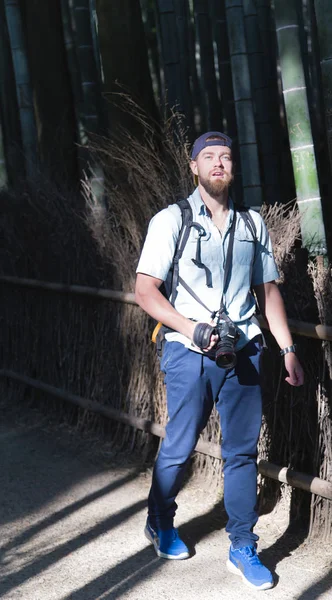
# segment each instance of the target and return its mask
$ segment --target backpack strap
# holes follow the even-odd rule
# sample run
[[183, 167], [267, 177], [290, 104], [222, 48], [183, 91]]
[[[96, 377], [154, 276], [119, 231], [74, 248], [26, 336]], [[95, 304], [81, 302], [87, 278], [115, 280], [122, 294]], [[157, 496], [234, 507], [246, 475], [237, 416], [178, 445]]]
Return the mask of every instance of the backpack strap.
[[174, 306], [177, 293], [177, 287], [179, 282], [192, 295], [206, 308], [207, 308], [187, 285], [179, 275], [179, 262], [189, 237], [191, 227], [194, 227], [198, 232], [198, 236], [195, 259], [192, 259], [193, 263], [199, 268], [203, 268], [205, 270], [206, 278], [206, 283], [208, 287], [212, 287], [212, 276], [210, 270], [201, 262], [201, 237], [207, 234], [204, 229], [200, 224], [193, 221], [193, 215], [191, 205], [187, 199], [181, 199], [176, 202], [181, 211], [182, 223], [176, 245], [172, 266], [172, 273], [171, 288], [170, 303]]
[[241, 217], [244, 221], [252, 236], [255, 243], [258, 242], [256, 225], [248, 207], [234, 203], [234, 211], [237, 211], [240, 215]]
[[184, 249], [189, 237], [191, 227], [193, 223], [193, 216], [192, 209], [188, 200], [186, 199], [181, 199], [176, 202], [181, 211], [182, 223], [175, 249], [172, 266], [172, 276], [170, 302], [174, 307], [174, 305], [177, 293], [177, 287], [179, 279], [179, 261], [182, 256]]
[[[198, 297], [195, 293], [183, 280], [179, 274], [179, 262], [182, 255], [190, 234], [190, 228], [195, 227], [199, 234], [196, 252], [196, 258], [192, 260], [197, 267], [205, 269], [206, 273], [207, 286], [212, 287], [211, 274], [208, 268], [201, 262], [200, 247], [201, 236], [205, 233], [204, 228], [197, 223], [193, 222], [193, 215], [191, 206], [187, 199], [177, 200], [177, 204], [181, 210], [182, 222], [173, 259], [170, 303], [174, 306], [177, 293], [178, 282], [202, 305], [207, 309], [204, 303]], [[232, 258], [232, 254], [237, 213], [241, 216], [252, 235], [256, 245], [257, 240], [257, 231], [255, 223], [247, 207], [240, 205], [234, 204], [234, 217], [230, 232], [230, 238], [226, 260], [224, 275], [224, 280], [223, 293], [221, 301], [221, 306], [223, 306], [223, 299], [229, 284]], [[216, 314], [213, 311], [211, 315]]]

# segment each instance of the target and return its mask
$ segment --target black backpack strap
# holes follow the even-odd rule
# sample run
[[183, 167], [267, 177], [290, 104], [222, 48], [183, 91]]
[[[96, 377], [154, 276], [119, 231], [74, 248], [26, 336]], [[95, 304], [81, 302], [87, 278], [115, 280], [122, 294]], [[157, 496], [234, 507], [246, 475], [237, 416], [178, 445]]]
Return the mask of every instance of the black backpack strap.
[[193, 222], [193, 216], [192, 209], [188, 200], [186, 199], [177, 200], [177, 204], [181, 211], [182, 222], [175, 250], [172, 267], [171, 293], [169, 302], [174, 306], [177, 293], [178, 282], [202, 305], [213, 314], [192, 290], [179, 275], [179, 262], [189, 237], [191, 226], [198, 230], [198, 238], [195, 259], [192, 259], [193, 263], [198, 267], [204, 269], [206, 274], [206, 282], [208, 287], [212, 287], [212, 278], [210, 270], [201, 262], [201, 237], [206, 234], [205, 230], [199, 223]]
[[244, 221], [252, 236], [254, 241], [256, 242], [258, 241], [257, 236], [257, 232], [256, 225], [248, 207], [234, 203], [234, 211], [238, 212]]
[[179, 280], [179, 261], [182, 256], [184, 249], [189, 237], [190, 231], [193, 221], [193, 213], [189, 201], [186, 199], [181, 199], [176, 202], [181, 211], [182, 223], [176, 245], [172, 267], [172, 276], [170, 302], [174, 307], [174, 305], [177, 293], [177, 287]]

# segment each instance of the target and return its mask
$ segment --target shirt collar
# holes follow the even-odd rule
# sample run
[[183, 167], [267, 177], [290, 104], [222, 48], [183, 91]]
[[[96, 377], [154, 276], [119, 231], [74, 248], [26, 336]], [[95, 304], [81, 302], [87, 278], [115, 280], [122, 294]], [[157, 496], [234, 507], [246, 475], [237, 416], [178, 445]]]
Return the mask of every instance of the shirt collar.
[[[198, 187], [197, 187], [193, 193], [192, 196], [195, 206], [198, 215], [203, 216], [210, 216], [210, 212], [207, 207], [203, 201]], [[234, 209], [234, 203], [229, 195], [228, 200], [229, 209], [228, 222], [229, 226], [233, 221]]]

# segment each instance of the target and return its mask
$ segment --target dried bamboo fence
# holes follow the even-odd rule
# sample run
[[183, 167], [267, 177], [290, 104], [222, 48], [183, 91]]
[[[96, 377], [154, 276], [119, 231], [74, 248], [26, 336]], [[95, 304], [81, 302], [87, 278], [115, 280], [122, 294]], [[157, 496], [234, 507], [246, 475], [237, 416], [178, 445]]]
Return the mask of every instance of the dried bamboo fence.
[[[70, 393], [26, 376], [7, 369], [0, 369], [0, 377], [8, 378], [45, 393], [71, 403], [85, 410], [102, 415], [108, 418], [161, 438], [165, 438], [165, 428], [144, 418], [136, 417]], [[132, 304], [136, 304], [134, 294], [114, 290], [94, 288], [86, 286], [70, 285], [6, 276], [0, 276], [0, 281], [6, 284], [63, 293], [84, 295]], [[316, 477], [297, 472], [285, 467], [279, 467], [261, 458], [258, 462], [258, 471], [262, 476], [271, 478], [297, 488], [310, 492], [328, 500], [332, 500], [332, 482], [325, 481]], [[290, 320], [289, 325], [292, 332], [309, 337], [332, 341], [332, 327], [313, 324]], [[220, 446], [200, 439], [195, 448], [196, 452], [221, 460]], [[263, 328], [268, 328], [263, 319], [258, 317]]]

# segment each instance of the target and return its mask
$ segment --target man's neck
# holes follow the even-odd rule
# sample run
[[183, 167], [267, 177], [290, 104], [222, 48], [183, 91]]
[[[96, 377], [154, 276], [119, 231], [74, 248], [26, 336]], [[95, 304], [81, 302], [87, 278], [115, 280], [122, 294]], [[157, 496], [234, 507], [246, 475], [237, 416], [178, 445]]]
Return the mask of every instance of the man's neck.
[[206, 191], [201, 185], [198, 185], [199, 191], [202, 199], [204, 203], [207, 207], [213, 216], [221, 215], [226, 212], [227, 213], [229, 208], [228, 195], [228, 187], [217, 197], [213, 197], [209, 194]]

